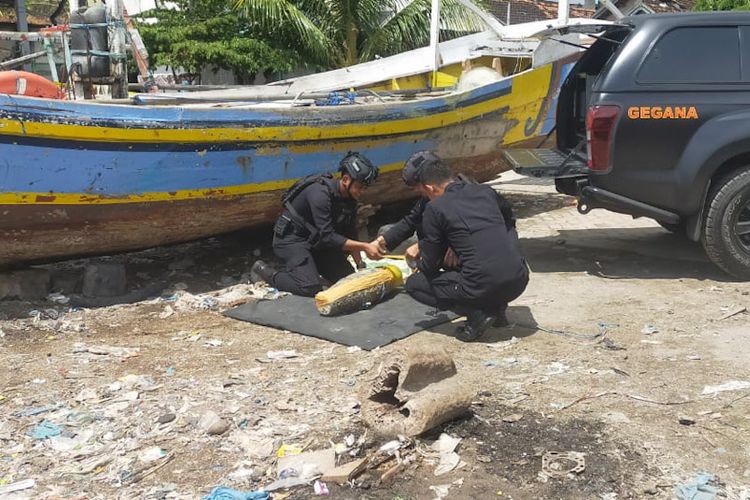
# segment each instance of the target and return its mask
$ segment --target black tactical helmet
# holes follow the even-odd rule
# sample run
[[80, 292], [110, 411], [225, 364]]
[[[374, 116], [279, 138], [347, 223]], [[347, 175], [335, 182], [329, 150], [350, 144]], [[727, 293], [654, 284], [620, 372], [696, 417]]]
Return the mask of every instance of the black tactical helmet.
[[421, 176], [423, 167], [431, 163], [440, 163], [443, 161], [433, 151], [421, 151], [420, 152], [414, 153], [405, 163], [402, 173], [402, 179], [406, 185], [412, 187], [422, 182]]
[[341, 161], [339, 165], [339, 171], [343, 174], [348, 174], [353, 180], [361, 183], [366, 186], [372, 185], [377, 178], [379, 172], [378, 167], [374, 166], [367, 158], [360, 154], [355, 152], [349, 152]]

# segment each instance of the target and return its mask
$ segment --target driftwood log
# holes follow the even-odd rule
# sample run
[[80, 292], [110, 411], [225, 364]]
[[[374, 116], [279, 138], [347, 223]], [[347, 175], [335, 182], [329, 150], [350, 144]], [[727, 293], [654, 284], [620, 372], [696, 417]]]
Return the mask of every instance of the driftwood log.
[[363, 389], [361, 411], [364, 422], [376, 432], [385, 435], [417, 436], [439, 425], [465, 414], [469, 409], [474, 393], [468, 386], [459, 379], [455, 365], [451, 357], [441, 348], [420, 346], [420, 349], [413, 348], [392, 353], [380, 365], [370, 382]]

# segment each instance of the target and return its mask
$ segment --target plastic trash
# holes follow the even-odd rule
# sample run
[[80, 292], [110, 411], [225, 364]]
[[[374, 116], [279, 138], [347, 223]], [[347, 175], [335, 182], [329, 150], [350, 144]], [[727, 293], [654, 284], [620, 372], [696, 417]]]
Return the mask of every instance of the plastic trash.
[[250, 492], [244, 492], [223, 486], [219, 486], [214, 488], [209, 494], [203, 497], [203, 500], [270, 500], [270, 494], [267, 492], [262, 490]]
[[29, 432], [29, 436], [35, 439], [39, 440], [48, 439], [59, 435], [62, 433], [62, 429], [57, 425], [52, 423], [45, 420], [33, 428]]
[[330, 493], [328, 489], [326, 484], [322, 482], [316, 480], [313, 486], [315, 495], [322, 496], [326, 496], [330, 495]]
[[709, 484], [713, 479], [713, 474], [702, 472], [696, 475], [692, 480], [676, 486], [674, 489], [675, 498], [679, 500], [712, 500], [716, 498], [717, 492], [717, 488]]

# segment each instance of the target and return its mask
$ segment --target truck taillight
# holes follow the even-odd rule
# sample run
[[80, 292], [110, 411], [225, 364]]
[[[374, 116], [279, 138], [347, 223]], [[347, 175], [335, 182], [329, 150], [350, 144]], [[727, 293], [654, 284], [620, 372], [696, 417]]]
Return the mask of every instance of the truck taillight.
[[586, 128], [588, 159], [588, 168], [592, 170], [601, 171], [605, 171], [609, 169], [610, 165], [610, 148], [616, 122], [620, 110], [619, 106], [612, 105], [589, 106], [586, 121]]

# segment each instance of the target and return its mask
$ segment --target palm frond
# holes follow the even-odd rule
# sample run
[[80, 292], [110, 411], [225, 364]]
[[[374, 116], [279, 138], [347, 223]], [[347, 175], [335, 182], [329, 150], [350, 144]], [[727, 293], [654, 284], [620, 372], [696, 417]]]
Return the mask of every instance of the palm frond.
[[251, 19], [269, 33], [283, 34], [294, 38], [295, 44], [304, 55], [312, 58], [315, 63], [328, 65], [334, 61], [334, 53], [331, 42], [324, 32], [301, 10], [288, 0], [234, 0], [234, 7], [241, 13]]
[[429, 44], [430, 18], [430, 0], [414, 0], [403, 8], [378, 28], [369, 33], [361, 48], [361, 61], [371, 60], [377, 56], [384, 57], [423, 46]]
[[[377, 56], [387, 56], [429, 45], [431, 4], [430, 0], [391, 0], [397, 11], [393, 16], [371, 31], [364, 43], [361, 52], [362, 61], [372, 59]], [[485, 27], [481, 19], [455, 0], [441, 0], [440, 35], [441, 41], [454, 37], [483, 30]]]

